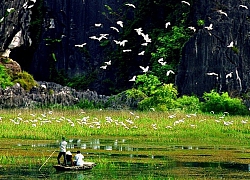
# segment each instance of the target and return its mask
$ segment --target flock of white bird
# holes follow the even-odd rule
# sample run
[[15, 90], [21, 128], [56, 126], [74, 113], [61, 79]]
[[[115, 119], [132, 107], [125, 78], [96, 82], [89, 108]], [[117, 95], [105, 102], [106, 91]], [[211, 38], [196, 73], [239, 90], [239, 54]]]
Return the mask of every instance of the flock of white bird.
[[[68, 126], [74, 129], [74, 127], [79, 126], [83, 128], [92, 128], [97, 129], [106, 128], [109, 126], [114, 126], [118, 128], [122, 128], [127, 130], [132, 129], [130, 130], [141, 128], [146, 124], [140, 124], [139, 120], [141, 117], [137, 115], [133, 112], [128, 113], [129, 118], [121, 119], [122, 118], [117, 119], [110, 117], [112, 116], [107, 116], [103, 119], [99, 119], [95, 117], [91, 117], [87, 115], [87, 113], [83, 111], [79, 111], [79, 118], [74, 119], [62, 116], [58, 117], [53, 115], [53, 111], [49, 111], [41, 114], [30, 114], [30, 118], [26, 119], [22, 117], [22, 113], [18, 113], [17, 117], [10, 119], [6, 119], [0, 116], [0, 124], [8, 121], [18, 126], [19, 125], [23, 124], [27, 126], [29, 125], [34, 128], [37, 128], [44, 125], [53, 123], [57, 123], [61, 125]], [[192, 114], [186, 114], [185, 117], [179, 117], [175, 114], [168, 115], [168, 120], [165, 121], [165, 126], [161, 123], [160, 127], [155, 123], [151, 124], [151, 128], [155, 130], [160, 129], [173, 129], [177, 127], [182, 124], [188, 127], [189, 126], [192, 128], [202, 127], [201, 123], [207, 121], [206, 119], [200, 119], [196, 112]], [[229, 114], [226, 112], [220, 116], [216, 116], [214, 122], [225, 126], [229, 126], [235, 123], [233, 120], [225, 120], [230, 118]], [[248, 124], [248, 118], [240, 121], [241, 124]], [[188, 118], [192, 117], [192, 121], [196, 124], [190, 124]], [[212, 116], [214, 114], [212, 110], [211, 112]], [[155, 110], [151, 107], [152, 111]], [[213, 122], [210, 119], [209, 122]]]
[[[134, 29], [138, 36], [141, 36], [145, 42], [141, 43], [141, 46], [147, 46], [149, 42], [150, 44], [152, 41], [152, 40], [149, 36], [149, 34], [146, 34], [144, 33], [142, 28], [140, 27]], [[124, 48], [122, 50], [123, 53], [128, 53], [132, 51], [133, 50], [126, 47], [126, 43], [129, 41], [125, 39], [123, 40], [117, 40], [115, 39], [111, 41], [113, 42], [120, 47]], [[119, 20], [115, 22], [117, 26], [111, 26], [110, 29], [118, 33], [119, 33], [124, 26], [124, 25], [123, 21]], [[90, 39], [99, 41], [99, 42], [104, 39], [105, 40], [109, 40], [108, 36], [110, 35], [108, 34], [101, 34], [97, 36], [91, 36], [89, 37]], [[143, 73], [147, 73], [149, 70], [149, 66], [143, 67], [144, 66], [139, 66]], [[108, 65], [112, 65], [111, 64], [111, 59], [109, 64], [108, 64], [105, 62], [104, 61], [104, 65], [100, 66], [101, 69], [107, 69]], [[162, 66], [164, 66], [168, 63], [162, 59], [164, 58], [160, 58], [158, 61]], [[83, 47], [87, 45], [87, 43], [83, 43], [81, 44], [76, 44], [75, 47], [83, 48]], [[134, 9], [136, 9], [136, 7], [134, 4], [126, 3], [125, 5]], [[95, 23], [94, 25], [96, 28], [103, 27], [103, 24], [101, 23]], [[138, 56], [142, 56], [145, 55], [145, 50], [141, 50], [143, 51], [138, 52]], [[169, 70], [166, 74], [166, 76], [169, 76], [171, 74], [175, 74], [173, 70]], [[166, 22], [165, 24], [165, 28], [168, 28], [171, 24], [170, 22]], [[136, 77], [138, 76], [134, 76], [128, 81], [136, 81]], [[190, 5], [190, 4], [184, 1], [181, 2], [188, 5]]]

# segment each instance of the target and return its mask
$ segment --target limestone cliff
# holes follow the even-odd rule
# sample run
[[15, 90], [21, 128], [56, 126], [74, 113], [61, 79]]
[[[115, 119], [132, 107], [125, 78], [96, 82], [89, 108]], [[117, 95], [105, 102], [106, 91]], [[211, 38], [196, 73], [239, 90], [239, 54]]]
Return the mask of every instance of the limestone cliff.
[[[183, 49], [182, 56], [179, 67], [179, 71], [177, 76], [176, 83], [180, 94], [196, 94], [200, 96], [205, 92], [215, 89], [219, 92], [228, 92], [233, 95], [237, 95], [247, 92], [249, 88], [250, 72], [249, 66], [250, 62], [249, 50], [250, 44], [250, 31], [249, 10], [250, 6], [249, 1], [239, 1], [229, 0], [225, 1], [221, 0], [198, 0], [192, 6], [192, 21], [197, 30], [189, 41], [185, 45]], [[204, 20], [204, 25], [200, 27], [197, 27], [197, 20]]]

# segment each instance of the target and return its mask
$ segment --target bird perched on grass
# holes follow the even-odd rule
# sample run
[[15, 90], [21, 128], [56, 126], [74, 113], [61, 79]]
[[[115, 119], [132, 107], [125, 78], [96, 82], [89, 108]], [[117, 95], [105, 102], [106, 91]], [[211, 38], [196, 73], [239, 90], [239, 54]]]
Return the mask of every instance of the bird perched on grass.
[[168, 22], [165, 24], [165, 28], [169, 28], [167, 27], [172, 23]]

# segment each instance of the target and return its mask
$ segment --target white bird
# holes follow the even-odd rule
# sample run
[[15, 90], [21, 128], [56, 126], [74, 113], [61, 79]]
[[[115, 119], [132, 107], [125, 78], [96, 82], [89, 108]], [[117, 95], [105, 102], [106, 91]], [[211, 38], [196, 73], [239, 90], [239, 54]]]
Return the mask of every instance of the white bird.
[[165, 24], [165, 28], [167, 28], [170, 24], [170, 22], [168, 22]]
[[91, 36], [89, 38], [91, 39], [98, 40], [100, 39], [95, 36]]
[[232, 76], [233, 72], [229, 72], [231, 73], [226, 74], [226, 78], [232, 78]]
[[218, 76], [218, 74], [213, 72], [211, 73], [206, 73], [207, 75], [211, 75]]
[[107, 67], [107, 65], [99, 67], [102, 69], [106, 69]]
[[115, 27], [109, 27], [112, 29], [118, 32], [120, 31]]
[[240, 5], [238, 6], [243, 8], [248, 9], [248, 7], [244, 5]]
[[210, 26], [204, 27], [208, 30], [212, 30], [213, 29], [212, 25], [213, 27], [213, 24], [208, 25]]
[[186, 4], [189, 6], [190, 6], [190, 3], [185, 1], [181, 1], [181, 3]]
[[128, 81], [135, 81], [136, 80], [136, 76], [132, 76], [134, 77]]
[[128, 3], [124, 5], [131, 7], [136, 8], [135, 5]]
[[149, 45], [147, 44], [149, 43], [143, 43], [140, 45], [145, 46]]
[[233, 47], [234, 45], [233, 46], [233, 41], [226, 47]]
[[141, 27], [139, 28], [133, 29], [138, 33], [136, 34], [141, 35], [143, 30], [142, 29]]
[[111, 60], [103, 63], [107, 64], [105, 65], [111, 65]]
[[123, 50], [123, 52], [131, 52], [133, 50], [129, 49], [125, 49], [127, 50]]
[[141, 66], [139, 66], [143, 71], [144, 73], [148, 72], [149, 68], [149, 66], [145, 67]]
[[149, 43], [151, 42], [151, 39], [150, 39], [148, 34], [141, 33], [141, 34], [146, 42]]
[[121, 21], [117, 21], [117, 24], [121, 26], [122, 28], [123, 26], [123, 22]]
[[14, 11], [16, 10], [13, 8], [8, 8], [7, 11], [9, 13], [13, 12]]
[[187, 28], [189, 28], [189, 29], [194, 31], [195, 33], [196, 29], [196, 28], [191, 26]]
[[82, 44], [77, 45], [76, 43], [75, 47], [82, 47], [86, 45], [86, 43], [84, 43]]
[[158, 63], [160, 63], [162, 65], [166, 65], [166, 62], [163, 61], [163, 58], [159, 58], [161, 59], [158, 59]]
[[228, 16], [227, 13], [226, 13], [221, 10], [217, 10], [218, 13], [219, 11], [219, 13], [224, 15], [227, 16]]
[[128, 42], [128, 40], [116, 41], [118, 40], [113, 40], [116, 44], [124, 47], [126, 42]]
[[3, 16], [0, 20], [0, 23], [3, 22], [4, 18]]
[[145, 53], [145, 51], [141, 51], [143, 52], [138, 53], [138, 55], [144, 55]]
[[168, 76], [171, 74], [169, 73], [175, 74], [174, 71], [170, 70], [168, 70], [166, 74]]
[[103, 25], [100, 23], [95, 23], [95, 27], [101, 27]]

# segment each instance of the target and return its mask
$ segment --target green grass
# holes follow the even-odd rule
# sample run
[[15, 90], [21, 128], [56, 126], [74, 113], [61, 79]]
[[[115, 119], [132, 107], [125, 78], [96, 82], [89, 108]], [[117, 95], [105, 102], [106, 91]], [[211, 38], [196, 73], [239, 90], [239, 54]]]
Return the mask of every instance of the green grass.
[[55, 110], [51, 111], [17, 109], [13, 110], [0, 110], [1, 117], [0, 126], [0, 138], [19, 139], [50, 140], [60, 139], [63, 135], [68, 138], [79, 138], [89, 136], [110, 136], [129, 137], [135, 140], [152, 141], [161, 143], [176, 144], [222, 145], [249, 145], [250, 129], [249, 122], [245, 121], [250, 117], [233, 116], [227, 115], [199, 114], [194, 115], [181, 112], [137, 112], [123, 111], [101, 110]]

